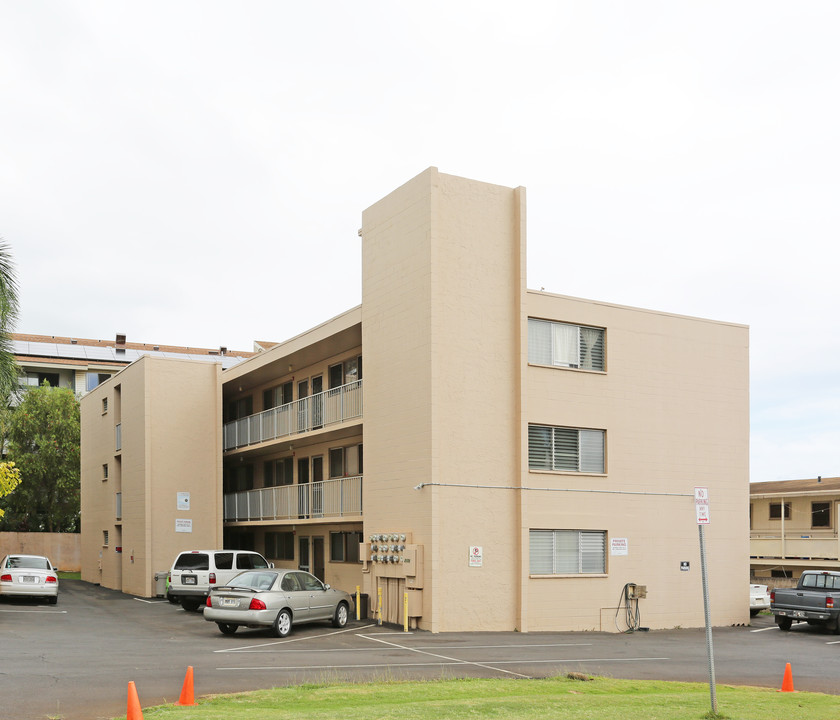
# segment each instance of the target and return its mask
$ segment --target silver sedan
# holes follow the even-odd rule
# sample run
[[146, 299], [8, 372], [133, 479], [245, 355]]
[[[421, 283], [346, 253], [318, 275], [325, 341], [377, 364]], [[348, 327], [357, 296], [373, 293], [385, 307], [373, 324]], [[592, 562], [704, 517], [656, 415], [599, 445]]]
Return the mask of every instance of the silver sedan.
[[34, 555], [10, 554], [5, 557], [0, 565], [0, 596], [21, 596], [46, 597], [51, 604], [57, 604], [59, 586], [58, 573], [47, 557]]
[[296, 570], [270, 569], [245, 571], [236, 576], [226, 585], [212, 588], [203, 613], [206, 620], [216, 623], [223, 634], [233, 634], [241, 626], [252, 628], [271, 628], [276, 637], [286, 637], [291, 631], [293, 625], [318, 621], [332, 621], [333, 625], [340, 628], [347, 624], [353, 604], [352, 597], [347, 593], [324, 584], [310, 573]]

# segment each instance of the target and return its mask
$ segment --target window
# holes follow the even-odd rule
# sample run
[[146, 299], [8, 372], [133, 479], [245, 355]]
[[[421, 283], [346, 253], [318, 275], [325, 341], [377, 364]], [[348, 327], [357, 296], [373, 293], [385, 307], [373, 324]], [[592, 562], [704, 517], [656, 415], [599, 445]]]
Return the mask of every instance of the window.
[[345, 474], [344, 461], [344, 448], [333, 448], [329, 450], [329, 477], [332, 478], [341, 477]]
[[354, 563], [359, 562], [359, 545], [362, 541], [362, 534], [359, 532], [330, 532], [330, 558], [332, 562], [343, 562]]
[[91, 391], [99, 385], [111, 377], [111, 375], [107, 373], [87, 372], [86, 375], [86, 391]]
[[604, 370], [604, 329], [540, 320], [528, 318], [528, 362], [534, 364], [602, 371]]
[[115, 495], [115, 516], [116, 520], [122, 520], [122, 493], [118, 491]]
[[812, 526], [814, 528], [831, 528], [831, 502], [811, 502]]
[[530, 575], [582, 574], [606, 574], [606, 531], [559, 530], [530, 530]]
[[265, 538], [265, 557], [281, 560], [294, 560], [294, 540], [295, 536], [293, 532], [267, 532]]
[[[231, 466], [227, 467], [224, 480], [224, 491], [229, 493], [232, 492], [240, 492], [253, 490], [254, 484], [253, 478], [254, 474], [252, 464], [243, 464], [241, 465]], [[241, 548], [244, 549], [252, 549], [250, 548]]]
[[45, 382], [51, 387], [59, 387], [60, 384], [59, 373], [43, 373], [37, 372], [35, 373], [27, 373], [25, 377], [21, 380], [21, 384], [29, 386], [42, 386]]
[[[770, 503], [770, 514], [769, 516], [771, 520], [777, 520], [781, 519], [782, 505], [781, 503]], [[791, 505], [789, 502], [784, 504], [784, 519], [789, 520], [791, 516]]]
[[109, 544], [109, 531], [104, 529], [103, 534], [103, 546], [108, 546]]
[[605, 473], [605, 431], [535, 425], [528, 425], [529, 469], [552, 470], [574, 472]]
[[253, 414], [253, 398], [250, 396], [230, 401], [225, 405], [226, 422], [244, 418]]
[[102, 414], [106, 414], [108, 411], [108, 399], [107, 397], [102, 399]]
[[289, 457], [278, 460], [265, 462], [264, 467], [264, 487], [270, 487], [293, 484], [293, 469], [294, 463], [293, 458]]
[[102, 481], [107, 481], [109, 477], [109, 468], [107, 463], [106, 463], [102, 465], [103, 472], [102, 477]]
[[263, 396], [263, 409], [265, 410], [291, 403], [293, 400], [293, 384], [291, 380], [276, 387], [264, 391]]

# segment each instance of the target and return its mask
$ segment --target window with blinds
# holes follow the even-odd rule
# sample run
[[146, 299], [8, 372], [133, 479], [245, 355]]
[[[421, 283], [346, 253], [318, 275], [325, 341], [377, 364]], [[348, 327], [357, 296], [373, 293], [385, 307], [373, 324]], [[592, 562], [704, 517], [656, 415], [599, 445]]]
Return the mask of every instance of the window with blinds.
[[529, 550], [531, 575], [586, 574], [606, 574], [606, 531], [556, 530], [530, 530]]
[[604, 370], [604, 329], [528, 318], [528, 362], [534, 364], [602, 371]]
[[584, 429], [535, 425], [528, 425], [528, 447], [529, 469], [592, 473], [605, 473], [605, 431]]

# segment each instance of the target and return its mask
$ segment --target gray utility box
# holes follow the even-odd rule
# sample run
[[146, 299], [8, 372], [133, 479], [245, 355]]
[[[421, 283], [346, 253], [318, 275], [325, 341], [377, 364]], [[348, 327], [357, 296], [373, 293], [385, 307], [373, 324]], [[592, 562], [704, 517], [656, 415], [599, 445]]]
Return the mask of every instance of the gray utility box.
[[155, 597], [164, 597], [166, 594], [166, 584], [168, 573], [168, 571], [162, 571], [160, 572], [156, 572], [154, 577], [155, 585]]

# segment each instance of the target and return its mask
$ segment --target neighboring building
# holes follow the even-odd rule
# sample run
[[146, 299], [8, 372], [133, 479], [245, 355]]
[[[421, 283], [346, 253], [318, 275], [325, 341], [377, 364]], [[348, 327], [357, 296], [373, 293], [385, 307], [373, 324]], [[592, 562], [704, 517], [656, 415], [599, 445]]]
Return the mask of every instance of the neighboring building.
[[818, 478], [812, 479], [750, 483], [750, 555], [751, 575], [759, 582], [772, 585], [782, 578], [798, 579], [803, 571], [809, 569], [840, 570], [840, 478]]
[[[615, 630], [627, 583], [645, 586], [646, 596], [637, 601], [642, 625], [653, 628], [701, 626], [704, 621], [694, 486], [709, 487], [712, 520], [706, 532], [714, 625], [742, 623], [748, 619], [748, 331], [747, 327], [526, 290], [525, 191], [444, 175], [432, 167], [362, 213], [362, 305], [222, 372], [217, 385], [205, 377], [182, 393], [180, 377], [157, 402], [167, 416], [155, 415], [155, 402], [134, 403], [135, 427], [143, 429], [147, 451], [128, 454], [126, 400], [155, 385], [149, 369], [174, 364], [161, 361], [125, 370], [83, 398], [83, 579], [96, 577], [98, 553], [123, 569], [101, 577], [102, 584], [150, 595], [153, 574], [181, 548], [205, 546], [223, 533], [225, 546], [254, 548], [282, 567], [304, 567], [333, 585], [368, 595], [372, 613], [381, 597], [383, 620], [401, 624], [406, 602], [411, 625], [436, 632], [463, 630]], [[120, 456], [122, 481], [121, 556], [105, 547], [102, 532], [115, 527], [111, 486], [101, 478], [102, 466]], [[115, 417], [102, 421], [102, 402], [121, 403], [123, 451], [112, 450]], [[175, 512], [176, 494], [188, 490], [209, 504]], [[128, 472], [137, 478], [130, 502], [144, 512], [128, 515]], [[129, 569], [138, 580], [131, 588], [126, 584]], [[152, 529], [156, 512], [167, 513]]]
[[21, 369], [21, 385], [26, 386], [42, 385], [45, 380], [52, 386], [68, 388], [80, 395], [90, 391], [121, 369], [142, 356], [167, 357], [221, 361], [224, 367], [229, 367], [254, 354], [250, 352], [229, 351], [225, 348], [207, 349], [127, 342], [124, 335], [117, 335], [113, 341], [12, 333], [10, 337], [14, 357]]

